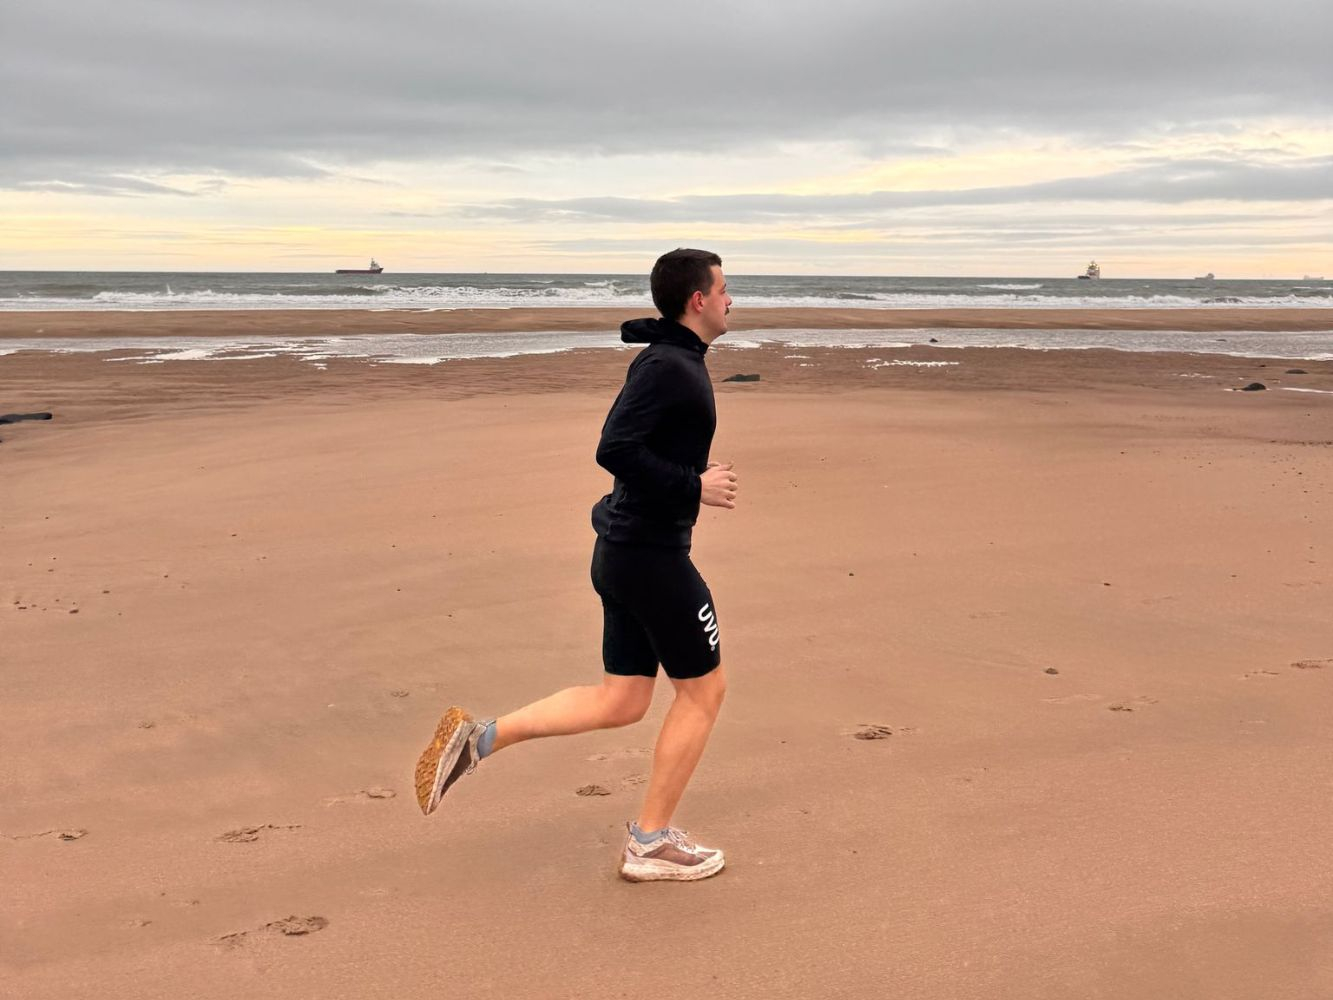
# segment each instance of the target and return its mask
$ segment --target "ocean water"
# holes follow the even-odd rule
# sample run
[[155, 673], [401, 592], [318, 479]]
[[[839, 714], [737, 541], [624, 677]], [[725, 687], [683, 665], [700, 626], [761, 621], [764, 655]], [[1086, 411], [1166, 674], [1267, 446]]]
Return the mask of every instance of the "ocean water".
[[[358, 275], [263, 273], [0, 272], [0, 311], [250, 309], [410, 309], [603, 306], [624, 309], [627, 317], [653, 313], [646, 276], [531, 274], [406, 274]], [[1333, 281], [1211, 280], [1031, 278], [927, 278], [728, 275], [736, 307], [935, 308], [1129, 308], [1244, 307], [1333, 308]], [[118, 353], [117, 361], [160, 363], [176, 360], [233, 360], [283, 354], [319, 365], [340, 356], [396, 364], [432, 364], [456, 359], [550, 353], [582, 348], [621, 347], [615, 331], [576, 333], [542, 331], [527, 332], [453, 335], [45, 339], [0, 342], [0, 355], [22, 350]], [[968, 346], [1013, 347], [1037, 350], [1107, 348], [1128, 351], [1174, 351], [1315, 360], [1333, 360], [1333, 333], [1028, 330], [919, 330], [870, 331], [794, 330], [746, 331], [725, 341], [735, 347], [764, 344], [889, 349], [938, 340], [940, 348]]]
[[[19, 272], [0, 272], [0, 310], [345, 309], [414, 309], [608, 306], [643, 312], [652, 311], [646, 275], [479, 274], [408, 274], [354, 275], [277, 273]], [[728, 275], [729, 288], [739, 307], [938, 308], [992, 307], [1007, 308], [1136, 308], [1245, 307], [1333, 308], [1333, 280], [1218, 280], [1030, 278], [934, 278]]]

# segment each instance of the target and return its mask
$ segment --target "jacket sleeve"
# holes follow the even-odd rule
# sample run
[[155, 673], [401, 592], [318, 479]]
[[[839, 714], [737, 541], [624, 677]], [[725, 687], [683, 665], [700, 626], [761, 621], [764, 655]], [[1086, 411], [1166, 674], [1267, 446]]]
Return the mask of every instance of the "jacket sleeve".
[[604, 424], [596, 454], [597, 462], [636, 493], [655, 497], [673, 504], [698, 505], [701, 495], [701, 479], [693, 469], [666, 459], [652, 450], [648, 443], [653, 433], [667, 417], [678, 390], [667, 377], [669, 364], [656, 357], [647, 356], [631, 367], [628, 379], [612, 407]]

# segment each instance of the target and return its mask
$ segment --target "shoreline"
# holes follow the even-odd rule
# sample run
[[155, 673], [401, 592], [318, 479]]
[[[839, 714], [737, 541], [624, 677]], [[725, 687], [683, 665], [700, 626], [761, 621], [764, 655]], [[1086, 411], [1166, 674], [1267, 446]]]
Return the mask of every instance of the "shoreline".
[[[0, 312], [0, 341], [36, 338], [81, 338], [215, 336], [300, 336], [533, 332], [567, 332], [612, 330], [637, 314], [622, 308], [548, 307], [544, 308], [409, 310], [240, 310]], [[835, 330], [917, 329], [1098, 330], [1213, 332], [1333, 332], [1333, 309], [1241, 308], [1121, 309], [908, 309], [740, 308], [733, 311], [732, 331], [811, 328]]]

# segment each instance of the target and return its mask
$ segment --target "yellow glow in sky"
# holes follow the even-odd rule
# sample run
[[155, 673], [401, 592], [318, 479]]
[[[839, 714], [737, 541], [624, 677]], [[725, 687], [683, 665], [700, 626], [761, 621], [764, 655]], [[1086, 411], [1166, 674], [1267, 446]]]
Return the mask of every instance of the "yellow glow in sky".
[[[518, 160], [501, 168], [489, 163], [381, 164], [297, 181], [180, 175], [145, 178], [183, 193], [96, 195], [70, 191], [0, 191], [0, 269], [322, 271], [376, 257], [392, 271], [637, 271], [662, 248], [683, 244], [713, 246], [749, 273], [1069, 274], [1095, 256], [1110, 275], [1177, 276], [1208, 271], [1254, 277], [1333, 272], [1333, 190], [1323, 199], [1308, 196], [1309, 163], [1333, 154], [1333, 130], [1286, 122], [1261, 122], [1242, 132], [1169, 133], [1147, 140], [1103, 147], [1053, 139], [1036, 142], [1002, 135], [944, 154], [874, 156], [851, 144], [812, 143], [738, 157], [676, 155]], [[1098, 180], [1163, 164], [1205, 162], [1224, 182], [1231, 167], [1260, 178], [1240, 197], [1154, 200], [1150, 180], [1142, 196], [1096, 197]], [[1083, 177], [1092, 193], [1076, 201], [932, 197], [930, 192], [977, 192], [1065, 181]], [[1285, 200], [1281, 170], [1290, 170], [1295, 196]], [[914, 192], [915, 201], [890, 200]]]

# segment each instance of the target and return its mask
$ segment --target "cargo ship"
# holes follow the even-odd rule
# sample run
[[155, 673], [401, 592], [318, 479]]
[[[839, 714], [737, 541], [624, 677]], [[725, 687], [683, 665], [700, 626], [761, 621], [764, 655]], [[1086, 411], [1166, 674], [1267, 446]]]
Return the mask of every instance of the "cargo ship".
[[380, 274], [385, 269], [372, 258], [367, 268], [361, 269], [336, 269], [334, 273], [339, 274]]
[[1078, 279], [1098, 279], [1102, 276], [1099, 265], [1095, 261], [1090, 263], [1084, 273], [1077, 275]]

